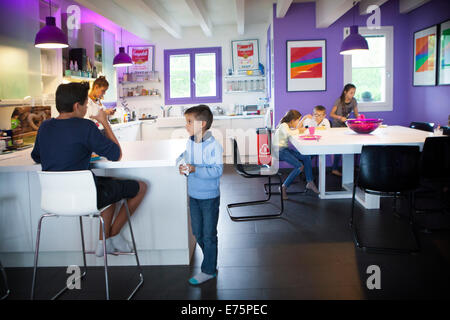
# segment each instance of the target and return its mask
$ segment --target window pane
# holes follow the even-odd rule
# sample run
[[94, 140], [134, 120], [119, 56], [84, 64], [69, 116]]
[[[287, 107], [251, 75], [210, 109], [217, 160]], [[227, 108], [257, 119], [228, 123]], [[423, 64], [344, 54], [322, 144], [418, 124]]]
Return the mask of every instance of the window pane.
[[358, 54], [352, 55], [352, 68], [371, 67], [385, 67], [386, 61], [386, 40], [384, 36], [365, 36], [366, 41], [367, 40], [369, 48], [369, 53]]
[[201, 97], [216, 96], [216, 53], [201, 53], [199, 54], [195, 54], [195, 97]]
[[183, 98], [190, 97], [190, 54], [183, 54], [181, 55], [170, 55], [170, 98]]
[[355, 99], [359, 102], [385, 102], [385, 92], [386, 88], [385, 81], [385, 77], [386, 73], [385, 68], [353, 68], [352, 71], [352, 81], [355, 85], [357, 89], [355, 95]]

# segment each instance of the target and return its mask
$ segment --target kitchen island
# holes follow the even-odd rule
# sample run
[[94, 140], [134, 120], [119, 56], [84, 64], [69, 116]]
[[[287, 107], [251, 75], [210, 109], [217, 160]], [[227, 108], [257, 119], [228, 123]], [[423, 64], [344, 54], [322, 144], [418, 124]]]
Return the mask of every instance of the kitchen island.
[[[195, 245], [195, 239], [191, 233], [188, 210], [187, 182], [185, 177], [180, 175], [175, 165], [176, 158], [185, 150], [186, 139], [166, 140], [121, 142], [123, 157], [120, 162], [112, 162], [103, 159], [92, 163], [93, 172], [97, 175], [136, 179], [146, 182], [148, 186], [148, 193], [132, 217], [132, 223], [141, 265], [189, 265]], [[33, 260], [38, 220], [43, 213], [40, 207], [40, 187], [37, 171], [41, 170], [41, 166], [33, 162], [30, 155], [32, 148], [22, 151], [0, 156], [0, 259], [5, 267], [29, 267], [33, 265]], [[57, 266], [82, 265], [81, 240], [78, 218], [49, 218], [44, 220], [41, 237], [39, 266]], [[99, 228], [98, 219], [83, 218], [86, 251], [96, 250]], [[135, 260], [133, 255], [109, 255], [108, 265], [133, 265]], [[86, 256], [88, 265], [103, 265], [103, 259], [91, 254]], [[121, 231], [125, 238], [131, 240], [127, 224]]]

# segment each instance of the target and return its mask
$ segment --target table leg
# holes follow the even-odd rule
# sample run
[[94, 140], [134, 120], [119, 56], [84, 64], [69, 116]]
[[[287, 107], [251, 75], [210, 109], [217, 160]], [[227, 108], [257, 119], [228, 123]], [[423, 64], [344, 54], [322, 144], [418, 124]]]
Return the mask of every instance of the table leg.
[[319, 193], [320, 198], [324, 199], [325, 197], [326, 179], [325, 181], [326, 175], [326, 155], [322, 154], [320, 155], [319, 156], [319, 189], [320, 195]]
[[351, 191], [354, 181], [354, 154], [343, 154], [342, 163], [342, 187], [346, 189]]

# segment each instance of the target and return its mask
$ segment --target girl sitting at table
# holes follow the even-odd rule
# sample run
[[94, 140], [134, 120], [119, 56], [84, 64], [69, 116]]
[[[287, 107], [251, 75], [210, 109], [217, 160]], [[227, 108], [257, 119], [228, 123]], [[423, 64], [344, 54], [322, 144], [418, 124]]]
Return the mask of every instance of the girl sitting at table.
[[[346, 121], [352, 111], [357, 119], [358, 115], [358, 111], [357, 102], [354, 97], [356, 90], [356, 86], [350, 83], [345, 85], [340, 97], [336, 100], [329, 116], [332, 118], [332, 127], [346, 127]], [[342, 155], [335, 155], [334, 157], [332, 169], [332, 174], [339, 176], [342, 176], [342, 174], [338, 169], [339, 163], [342, 158]]]
[[289, 148], [288, 143], [289, 136], [296, 136], [300, 133], [304, 133], [303, 121], [301, 113], [296, 110], [289, 110], [281, 120], [276, 129], [274, 136], [274, 144], [273, 142], [274, 155], [278, 155], [278, 161], [284, 161], [292, 165], [294, 168], [280, 187], [284, 201], [288, 199], [286, 190], [292, 182], [301, 172], [304, 169], [307, 181], [306, 188], [316, 193], [320, 193], [314, 183], [313, 178], [311, 161], [311, 157], [309, 156], [302, 155], [299, 151]]

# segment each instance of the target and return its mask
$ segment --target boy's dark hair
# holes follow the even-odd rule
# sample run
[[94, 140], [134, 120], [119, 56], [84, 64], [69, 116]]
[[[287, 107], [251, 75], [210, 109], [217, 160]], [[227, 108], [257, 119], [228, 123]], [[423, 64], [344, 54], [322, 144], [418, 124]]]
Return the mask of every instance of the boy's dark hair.
[[89, 87], [89, 83], [85, 82], [79, 83], [73, 83], [63, 84], [59, 85], [56, 91], [55, 101], [56, 103], [56, 107], [59, 113], [68, 113], [73, 112], [73, 105], [76, 103], [84, 104], [88, 96]]
[[313, 110], [316, 111], [321, 111], [326, 113], [326, 109], [325, 107], [321, 105], [318, 105], [314, 107]]
[[207, 105], [198, 105], [187, 109], [184, 113], [185, 115], [188, 114], [194, 114], [195, 119], [201, 121], [206, 121], [206, 125], [205, 130], [209, 130], [211, 126], [213, 121], [213, 115], [210, 109]]

